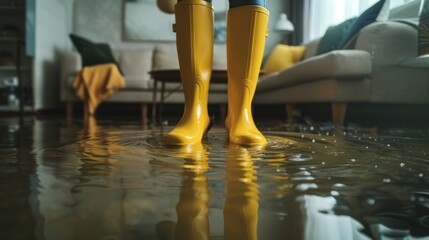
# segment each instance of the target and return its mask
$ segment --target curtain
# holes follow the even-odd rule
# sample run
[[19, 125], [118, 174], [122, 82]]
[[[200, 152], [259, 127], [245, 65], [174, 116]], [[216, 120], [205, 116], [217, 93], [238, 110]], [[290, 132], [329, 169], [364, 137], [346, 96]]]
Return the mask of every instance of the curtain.
[[[350, 18], [360, 15], [360, 14], [379, 0], [304, 0], [303, 13], [304, 19], [303, 42], [307, 42], [320, 37], [325, 33], [326, 29], [330, 26], [336, 25]], [[413, 0], [390, 0], [390, 8], [393, 8], [411, 1]]]
[[290, 12], [288, 15], [289, 19], [293, 24], [295, 29], [292, 35], [291, 33], [290, 36], [289, 42], [293, 45], [299, 45], [303, 43], [304, 27], [304, 1], [300, 0], [290, 0], [289, 5]]

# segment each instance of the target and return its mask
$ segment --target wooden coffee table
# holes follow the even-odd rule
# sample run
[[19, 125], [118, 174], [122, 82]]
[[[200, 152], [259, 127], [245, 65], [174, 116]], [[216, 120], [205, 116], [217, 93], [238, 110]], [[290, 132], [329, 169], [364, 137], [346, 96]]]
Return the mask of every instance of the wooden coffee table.
[[[154, 81], [153, 92], [153, 97], [152, 120], [154, 124], [156, 122], [157, 88], [158, 82], [161, 82], [161, 97], [159, 113], [159, 120], [162, 122], [163, 107], [165, 99], [174, 92], [182, 88], [181, 84], [176, 88], [169, 91], [166, 96], [165, 90], [166, 92], [165, 85], [167, 83], [181, 83], [180, 69], [170, 69], [168, 70], [154, 70], [149, 72], [149, 73]], [[212, 70], [211, 83], [220, 83], [227, 84], [227, 70]], [[226, 107], [221, 105], [221, 112], [225, 112]], [[223, 116], [226, 113], [222, 113]]]

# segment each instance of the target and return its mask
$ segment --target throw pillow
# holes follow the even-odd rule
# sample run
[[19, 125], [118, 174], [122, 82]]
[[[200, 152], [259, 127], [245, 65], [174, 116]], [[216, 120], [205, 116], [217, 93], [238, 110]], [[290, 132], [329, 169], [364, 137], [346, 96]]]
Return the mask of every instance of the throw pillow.
[[354, 23], [348, 32], [344, 37], [341, 42], [339, 49], [340, 49], [344, 48], [351, 39], [353, 39], [356, 34], [362, 29], [366, 26], [376, 21], [385, 21], [388, 19], [390, 8], [389, 10], [390, 0], [380, 0], [380, 1], [376, 3], [371, 7], [362, 13]]
[[418, 40], [418, 54], [421, 55], [425, 55], [429, 54], [429, 0], [425, 0], [422, 11], [420, 15], [419, 21]]
[[69, 34], [70, 37], [73, 44], [82, 57], [82, 66], [91, 66], [100, 64], [113, 63], [117, 65], [119, 71], [123, 76], [123, 72], [119, 65], [116, 61], [112, 53], [111, 49], [109, 45], [105, 43], [94, 43], [87, 39], [80, 36], [73, 34]]
[[317, 55], [318, 55], [334, 50], [339, 49], [343, 38], [348, 32], [357, 19], [357, 17], [345, 21], [335, 26], [329, 27], [320, 41], [319, 44], [317, 51]]
[[271, 53], [268, 58], [263, 68], [266, 74], [268, 74], [286, 69], [297, 62], [301, 60], [305, 53], [306, 48], [303, 46], [290, 46], [282, 44], [278, 44]]

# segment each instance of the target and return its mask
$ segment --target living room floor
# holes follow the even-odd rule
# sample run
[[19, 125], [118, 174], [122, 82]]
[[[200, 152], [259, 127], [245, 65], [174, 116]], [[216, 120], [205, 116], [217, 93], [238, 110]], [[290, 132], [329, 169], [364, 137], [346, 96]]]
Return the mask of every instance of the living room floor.
[[135, 120], [92, 118], [87, 121], [76, 119], [71, 126], [61, 117], [0, 118], [0, 213], [0, 239], [173, 239], [175, 235], [184, 239], [209, 239], [322, 239], [383, 239], [388, 236], [397, 239], [429, 239], [429, 139], [427, 129], [362, 127], [358, 126], [338, 127], [327, 122], [315, 124], [287, 124], [276, 121], [258, 124], [270, 143], [264, 147], [246, 147], [228, 143], [224, 128], [216, 125], [202, 144], [171, 148], [162, 144], [162, 137], [172, 126], [145, 127]]

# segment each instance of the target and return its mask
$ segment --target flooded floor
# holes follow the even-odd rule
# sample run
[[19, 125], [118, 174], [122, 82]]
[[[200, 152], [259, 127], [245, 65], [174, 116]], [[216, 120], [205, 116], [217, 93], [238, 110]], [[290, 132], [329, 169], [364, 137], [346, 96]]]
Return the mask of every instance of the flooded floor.
[[216, 127], [210, 131], [209, 137], [204, 143], [191, 146], [170, 148], [162, 144], [162, 137], [171, 127], [145, 129], [136, 122], [97, 121], [78, 122], [69, 127], [59, 119], [40, 120], [29, 118], [23, 120], [3, 118], [0, 123], [0, 239], [103, 239], [107, 240], [120, 239], [258, 239], [262, 240], [297, 239], [350, 240], [348, 239], [429, 239], [429, 138], [427, 129], [417, 130], [349, 128], [336, 128], [328, 124], [311, 126], [305, 125], [266, 126], [261, 128], [270, 143], [265, 147], [245, 147], [227, 143], [224, 128]]

